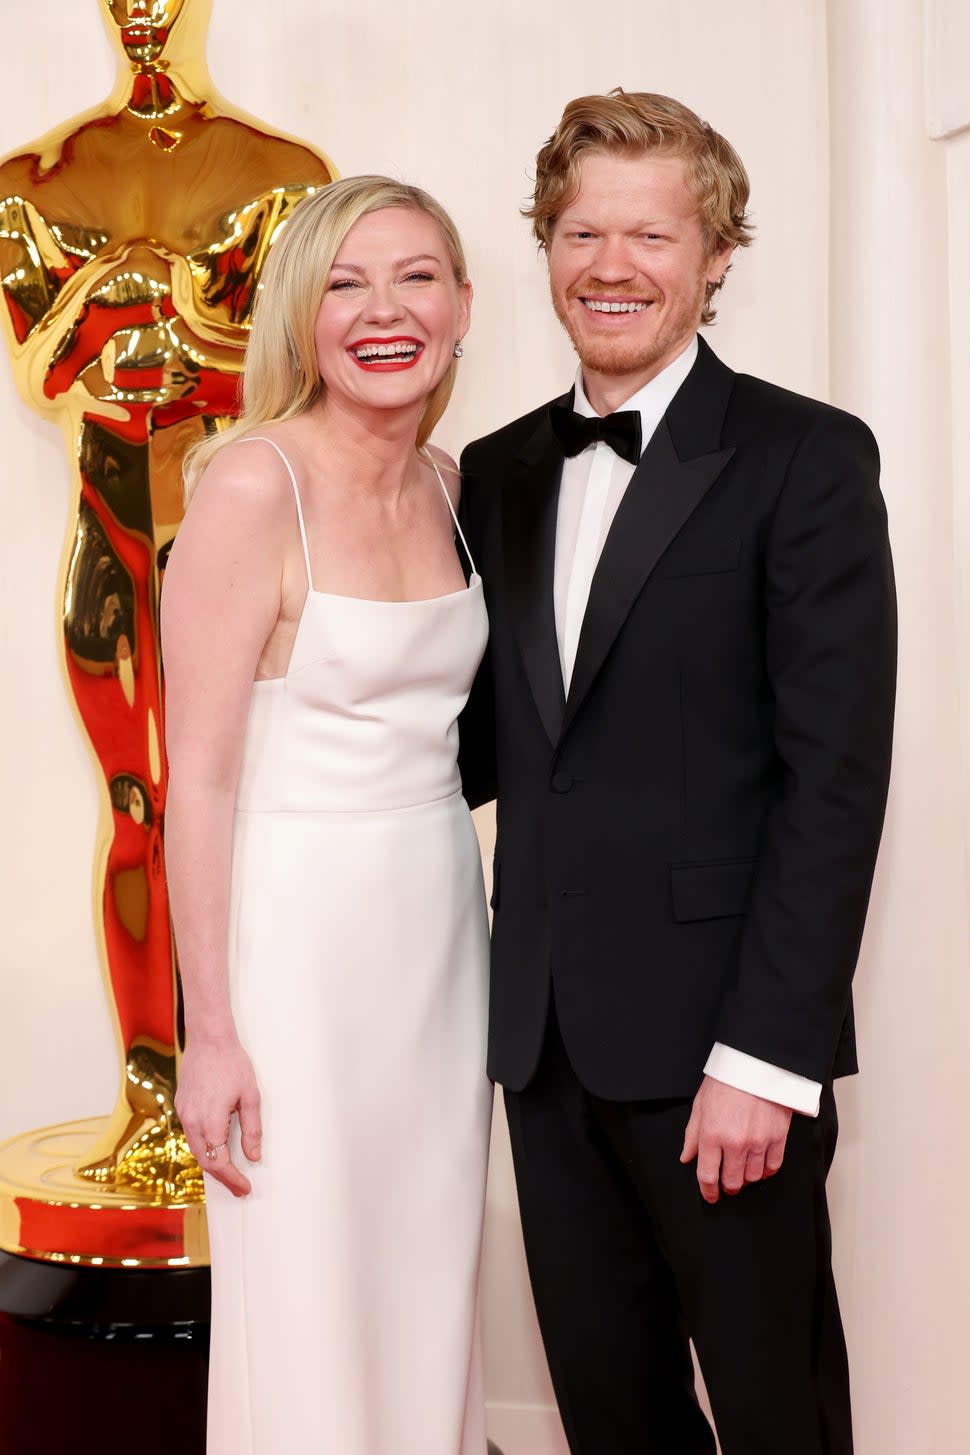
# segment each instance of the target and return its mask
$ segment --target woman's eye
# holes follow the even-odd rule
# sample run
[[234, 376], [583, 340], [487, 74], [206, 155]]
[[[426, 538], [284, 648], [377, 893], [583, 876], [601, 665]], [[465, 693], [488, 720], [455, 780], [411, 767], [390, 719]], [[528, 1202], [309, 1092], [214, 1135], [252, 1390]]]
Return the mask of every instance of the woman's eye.
[[404, 281], [409, 282], [413, 281], [424, 282], [429, 282], [433, 280], [433, 275], [426, 272], [415, 272], [407, 275]]
[[352, 279], [341, 279], [334, 281], [331, 285], [331, 291], [342, 291], [359, 286], [356, 280]]

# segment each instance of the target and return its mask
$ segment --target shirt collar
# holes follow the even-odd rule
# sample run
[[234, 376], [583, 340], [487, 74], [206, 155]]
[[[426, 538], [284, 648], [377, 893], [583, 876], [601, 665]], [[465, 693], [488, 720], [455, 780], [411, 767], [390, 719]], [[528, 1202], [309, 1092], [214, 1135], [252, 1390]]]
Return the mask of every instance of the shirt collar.
[[[617, 408], [624, 410], [637, 410], [641, 417], [642, 449], [646, 446], [677, 392], [688, 376], [698, 355], [698, 343], [696, 333], [683, 352], [644, 386]], [[597, 412], [588, 401], [583, 384], [581, 365], [576, 376], [573, 408], [575, 412], [586, 417], [595, 417]]]

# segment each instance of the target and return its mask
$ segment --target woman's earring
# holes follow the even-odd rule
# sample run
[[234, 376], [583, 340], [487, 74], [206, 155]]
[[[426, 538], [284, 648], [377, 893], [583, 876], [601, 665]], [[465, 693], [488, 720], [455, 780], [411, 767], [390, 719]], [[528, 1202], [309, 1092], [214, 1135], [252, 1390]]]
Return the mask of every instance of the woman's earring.
[[454, 359], [459, 359], [463, 357], [463, 346], [460, 340], [455, 343], [453, 353]]

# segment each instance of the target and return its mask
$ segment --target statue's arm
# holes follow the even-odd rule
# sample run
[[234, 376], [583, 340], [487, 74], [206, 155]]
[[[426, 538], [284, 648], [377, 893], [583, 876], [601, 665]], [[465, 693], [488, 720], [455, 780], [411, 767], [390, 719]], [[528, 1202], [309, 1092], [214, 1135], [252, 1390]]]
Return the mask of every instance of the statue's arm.
[[206, 246], [194, 250], [184, 258], [172, 259], [173, 298], [178, 315], [198, 319], [203, 336], [224, 337], [227, 329], [237, 337], [239, 325], [248, 326], [262, 269], [271, 247], [296, 206], [318, 187], [314, 184], [303, 183], [276, 187], [256, 196], [219, 220], [219, 236]]
[[6, 303], [5, 318], [18, 344], [23, 344], [47, 318], [61, 290], [78, 266], [46, 221], [29, 201], [15, 193], [0, 197], [0, 282]]
[[108, 235], [49, 222], [29, 199], [5, 187], [0, 173], [0, 326], [17, 368], [18, 381], [34, 406], [44, 407], [44, 387], [53, 360], [63, 351], [99, 280], [108, 278], [117, 265], [117, 251], [103, 252]]

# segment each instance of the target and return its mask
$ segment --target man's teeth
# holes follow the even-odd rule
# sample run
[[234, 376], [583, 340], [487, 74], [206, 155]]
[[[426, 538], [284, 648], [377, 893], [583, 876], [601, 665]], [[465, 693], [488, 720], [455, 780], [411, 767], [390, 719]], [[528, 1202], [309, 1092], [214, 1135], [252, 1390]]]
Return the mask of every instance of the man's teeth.
[[418, 343], [395, 343], [393, 344], [381, 344], [365, 345], [354, 349], [355, 356], [360, 360], [378, 357], [399, 358], [411, 358], [417, 353], [419, 347]]
[[592, 311], [617, 313], [622, 312], [641, 312], [648, 306], [645, 301], [625, 302], [612, 302], [587, 299], [583, 298], [583, 304]]

